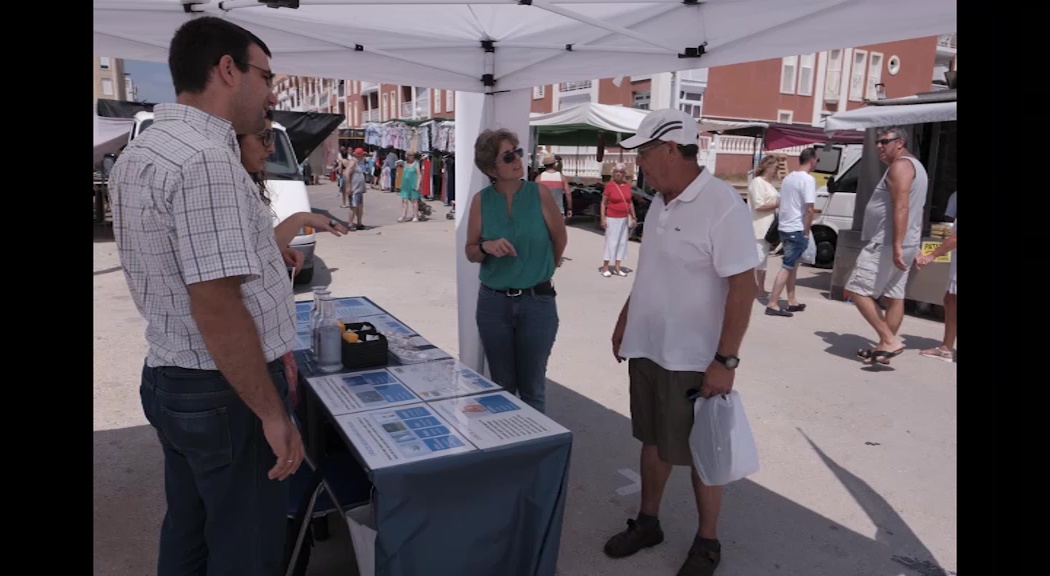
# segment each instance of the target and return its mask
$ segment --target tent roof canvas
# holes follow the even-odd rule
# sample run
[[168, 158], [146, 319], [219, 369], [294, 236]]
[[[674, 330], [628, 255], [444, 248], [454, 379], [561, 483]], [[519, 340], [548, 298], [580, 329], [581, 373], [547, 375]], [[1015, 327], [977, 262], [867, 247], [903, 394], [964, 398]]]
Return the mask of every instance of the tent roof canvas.
[[529, 0], [316, 0], [300, 0], [298, 8], [271, 8], [254, 0], [203, 0], [197, 3], [174, 0], [94, 0], [94, 54], [149, 61], [166, 61], [170, 39], [177, 27], [200, 12], [221, 16], [257, 34], [273, 52], [272, 65], [274, 72], [328, 78], [360, 78], [375, 81], [482, 93], [520, 89], [555, 82], [712, 67], [830, 49], [948, 33], [956, 29], [956, 0], [713, 0]]

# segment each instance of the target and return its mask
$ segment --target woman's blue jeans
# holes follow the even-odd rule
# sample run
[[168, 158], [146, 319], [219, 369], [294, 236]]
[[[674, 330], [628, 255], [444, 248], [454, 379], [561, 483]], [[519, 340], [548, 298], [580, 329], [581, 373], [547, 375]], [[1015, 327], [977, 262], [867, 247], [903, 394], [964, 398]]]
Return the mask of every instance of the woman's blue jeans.
[[547, 362], [553, 347], [559, 324], [555, 295], [535, 295], [525, 292], [518, 296], [509, 296], [481, 285], [479, 292], [476, 315], [477, 324], [491, 375], [495, 382], [512, 394], [519, 394], [523, 401], [542, 413], [545, 409], [545, 387]]

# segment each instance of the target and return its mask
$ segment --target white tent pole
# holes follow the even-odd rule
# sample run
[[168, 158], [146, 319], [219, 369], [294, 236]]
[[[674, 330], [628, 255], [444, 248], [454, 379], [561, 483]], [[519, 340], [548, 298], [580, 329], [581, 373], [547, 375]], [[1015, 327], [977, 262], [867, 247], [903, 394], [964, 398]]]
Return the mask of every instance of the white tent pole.
[[[436, 5], [469, 5], [492, 4], [515, 5], [520, 3], [516, 0], [368, 0], [300, 0], [300, 7], [308, 6], [371, 5]], [[256, 0], [228, 0], [226, 1], [198, 5], [194, 7], [195, 11], [212, 11], [267, 7]], [[558, 0], [557, 4], [638, 4], [641, 0]], [[121, 9], [138, 9], [142, 4], [118, 1], [101, 3], [105, 7], [117, 6]], [[643, 0], [647, 4], [665, 4], [680, 5], [682, 0]], [[175, 3], [173, 7], [164, 7], [165, 10], [182, 11], [181, 5]]]
[[[497, 79], [504, 78], [563, 55], [564, 51], [552, 54], [543, 56], [529, 63], [504, 71], [496, 77]], [[668, 4], [656, 9], [651, 13], [646, 14], [636, 19], [625, 23], [626, 26], [636, 26], [663, 15], [678, 8], [680, 4]], [[600, 41], [612, 35], [610, 32], [604, 32], [593, 35], [591, 38], [582, 39], [578, 42], [574, 44], [574, 50], [590, 43]]]
[[[572, 45], [572, 51], [589, 52], [599, 52], [620, 53], [668, 55], [668, 50], [661, 48], [629, 47], [613, 46], [584, 46]], [[567, 51], [565, 45], [537, 44], [533, 43], [497, 42], [495, 47], [500, 48], [541, 49]]]
[[655, 41], [650, 37], [625, 27], [587, 16], [578, 12], [559, 7], [545, 0], [532, 0], [532, 6], [599, 28], [628, 37], [653, 46], [664, 49], [667, 54], [677, 54], [679, 50], [667, 47]]
[[455, 125], [456, 147], [455, 172], [456, 256], [459, 350], [460, 361], [480, 373], [488, 374], [475, 316], [479, 285], [479, 265], [467, 261], [465, 254], [467, 224], [472, 198], [490, 183], [489, 178], [479, 171], [474, 164], [474, 144], [477, 137], [484, 129], [507, 128], [516, 134], [523, 149], [530, 150], [529, 112], [531, 104], [531, 87], [505, 92], [482, 94], [456, 91], [456, 116]]

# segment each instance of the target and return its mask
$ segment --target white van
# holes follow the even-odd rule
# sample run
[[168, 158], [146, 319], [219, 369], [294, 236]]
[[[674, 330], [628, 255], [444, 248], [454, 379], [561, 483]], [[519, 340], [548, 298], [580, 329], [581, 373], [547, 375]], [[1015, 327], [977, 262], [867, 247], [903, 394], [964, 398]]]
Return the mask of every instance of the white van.
[[[266, 163], [265, 169], [267, 176], [265, 184], [270, 196], [274, 227], [291, 215], [298, 212], [311, 212], [311, 207], [306, 187], [290, 140], [284, 127], [273, 121], [275, 132], [275, 150]], [[303, 268], [295, 278], [295, 283], [307, 283], [311, 281], [314, 271], [316, 239], [313, 228], [300, 229], [298, 235], [291, 241], [290, 246], [304, 254]], [[135, 125], [129, 136], [129, 142], [153, 124], [154, 116], [152, 112], [142, 111], [134, 115]]]
[[831, 187], [823, 185], [818, 188], [816, 201], [814, 207], [817, 212], [812, 225], [813, 236], [817, 251], [815, 267], [831, 268], [834, 263], [836, 245], [840, 230], [852, 230], [858, 174], [863, 146], [859, 144], [849, 144], [826, 147], [818, 147], [818, 165], [815, 173], [830, 176]]

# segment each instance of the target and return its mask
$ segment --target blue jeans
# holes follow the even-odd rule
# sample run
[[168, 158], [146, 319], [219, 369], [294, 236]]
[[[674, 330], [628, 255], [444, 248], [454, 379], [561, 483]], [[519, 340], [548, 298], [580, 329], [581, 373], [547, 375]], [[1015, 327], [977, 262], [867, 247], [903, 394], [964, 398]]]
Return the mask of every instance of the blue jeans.
[[545, 387], [547, 362], [553, 346], [559, 325], [555, 296], [536, 296], [525, 293], [519, 296], [508, 296], [481, 285], [479, 292], [476, 319], [482, 343], [493, 380], [511, 394], [520, 393], [520, 399], [542, 413], [545, 409]]
[[[164, 452], [167, 513], [162, 523], [157, 576], [220, 576], [279, 575], [282, 571], [290, 482], [269, 480], [266, 473], [275, 465], [275, 457], [263, 434], [261, 422], [217, 371], [192, 370], [168, 366], [151, 368], [144, 365], [140, 393], [145, 416], [156, 429]], [[287, 403], [288, 386], [280, 359], [267, 365], [281, 397]]]
[[793, 270], [808, 246], [808, 239], [804, 237], [802, 231], [786, 232], [780, 231], [780, 239], [784, 246], [784, 254], [782, 260], [782, 268], [789, 270]]

